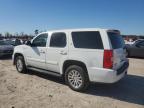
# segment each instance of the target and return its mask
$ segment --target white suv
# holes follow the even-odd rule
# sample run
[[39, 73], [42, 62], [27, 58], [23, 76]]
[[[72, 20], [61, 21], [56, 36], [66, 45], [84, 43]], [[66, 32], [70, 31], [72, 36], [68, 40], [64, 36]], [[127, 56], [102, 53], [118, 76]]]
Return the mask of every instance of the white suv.
[[125, 55], [124, 42], [118, 30], [99, 29], [93, 28], [88, 28], [86, 29], [80, 29], [60, 30], [50, 31], [41, 33], [37, 36], [30, 42], [30, 40], [26, 45], [22, 45], [15, 47], [13, 55], [13, 62], [16, 66], [18, 72], [27, 72], [28, 69], [33, 70], [57, 76], [63, 76], [66, 82], [71, 89], [78, 91], [85, 90], [90, 82], [112, 83], [116, 82], [126, 75], [129, 64], [128, 60]]

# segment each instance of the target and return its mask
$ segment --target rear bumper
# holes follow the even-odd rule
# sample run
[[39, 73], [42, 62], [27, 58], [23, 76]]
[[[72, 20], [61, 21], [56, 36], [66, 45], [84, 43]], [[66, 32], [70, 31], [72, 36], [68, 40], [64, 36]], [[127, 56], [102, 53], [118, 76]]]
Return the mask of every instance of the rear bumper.
[[124, 77], [127, 73], [128, 68], [128, 64], [126, 67], [125, 63], [121, 68], [116, 71], [111, 69], [97, 68], [93, 67], [88, 69], [89, 77], [90, 81], [93, 82], [108, 83], [114, 83], [118, 81]]
[[118, 69], [117, 70], [117, 75], [119, 75], [125, 71], [125, 68], [126, 70], [129, 66], [129, 62], [124, 62], [124, 64]]

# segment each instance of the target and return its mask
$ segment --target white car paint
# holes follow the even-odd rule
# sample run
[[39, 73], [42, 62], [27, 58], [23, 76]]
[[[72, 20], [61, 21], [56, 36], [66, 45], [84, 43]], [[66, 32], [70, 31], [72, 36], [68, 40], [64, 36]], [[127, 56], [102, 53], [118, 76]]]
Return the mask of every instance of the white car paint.
[[[43, 32], [48, 34], [48, 37], [46, 47], [38, 47], [34, 48], [30, 46], [26, 45], [23, 45], [16, 47], [15, 48], [13, 56], [13, 59], [16, 53], [20, 53], [23, 55], [27, 66], [30, 65], [39, 68], [48, 70], [53, 71], [57, 73], [63, 74], [63, 65], [66, 60], [74, 60], [79, 61], [85, 64], [88, 72], [89, 80], [92, 82], [97, 82], [112, 83], [116, 82], [122, 78], [127, 70], [127, 67], [120, 75], [116, 75], [116, 73], [117, 69], [123, 65], [123, 62], [128, 62], [124, 54], [124, 52], [122, 48], [118, 49], [113, 49], [107, 34], [108, 29], [100, 29], [92, 28], [89, 28], [85, 29], [77, 29], [61, 30], [57, 30], [45, 32]], [[71, 32], [75, 32], [73, 31], [99, 31], [101, 36], [104, 48], [103, 50], [99, 49], [86, 49], [76, 48], [74, 47], [72, 39]], [[67, 40], [67, 44], [66, 47], [62, 48], [53, 48], [49, 46], [50, 41], [52, 32], [53, 33], [57, 33], [55, 32], [64, 32], [66, 35]], [[103, 61], [104, 49], [111, 50], [113, 50], [114, 58], [113, 56], [113, 61], [114, 65], [112, 69], [107, 69], [103, 68]], [[33, 43], [33, 41], [36, 37], [32, 40]], [[38, 37], [40, 35], [39, 33]]]

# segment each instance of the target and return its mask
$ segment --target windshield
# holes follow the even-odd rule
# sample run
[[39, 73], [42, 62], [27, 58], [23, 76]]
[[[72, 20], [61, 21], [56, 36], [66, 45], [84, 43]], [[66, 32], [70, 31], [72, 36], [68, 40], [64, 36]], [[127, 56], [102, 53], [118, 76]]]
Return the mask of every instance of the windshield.
[[15, 45], [15, 41], [9, 40], [4, 41], [9, 45]]
[[0, 45], [10, 45], [8, 42], [4, 41], [0, 41]]
[[116, 33], [110, 32], [108, 32], [109, 40], [110, 38], [111, 44], [113, 49], [123, 48], [125, 44], [124, 45], [124, 41], [122, 37], [122, 36]]

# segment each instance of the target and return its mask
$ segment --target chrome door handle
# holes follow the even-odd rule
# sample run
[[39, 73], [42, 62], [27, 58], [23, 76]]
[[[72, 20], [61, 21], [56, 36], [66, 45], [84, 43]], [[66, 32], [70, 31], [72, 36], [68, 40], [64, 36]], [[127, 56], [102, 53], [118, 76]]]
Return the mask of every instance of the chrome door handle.
[[40, 53], [44, 53], [46, 52], [41, 50]]
[[63, 51], [60, 51], [60, 54], [63, 55], [67, 55], [67, 52]]

